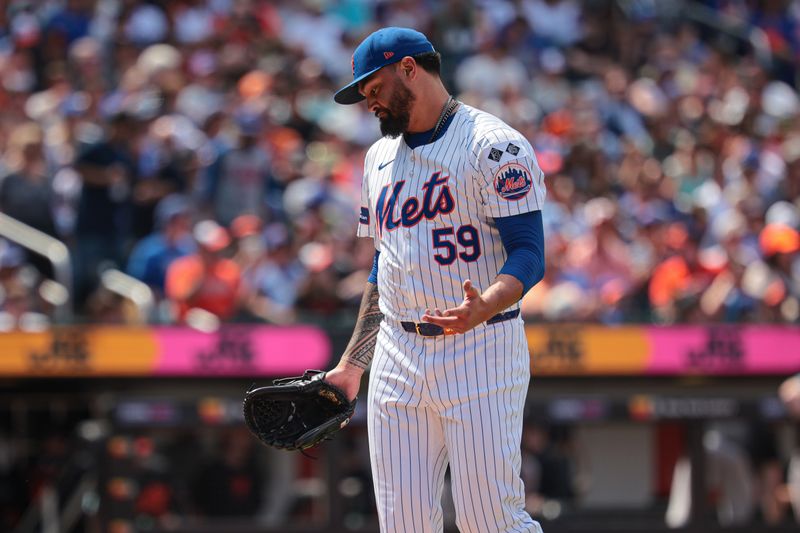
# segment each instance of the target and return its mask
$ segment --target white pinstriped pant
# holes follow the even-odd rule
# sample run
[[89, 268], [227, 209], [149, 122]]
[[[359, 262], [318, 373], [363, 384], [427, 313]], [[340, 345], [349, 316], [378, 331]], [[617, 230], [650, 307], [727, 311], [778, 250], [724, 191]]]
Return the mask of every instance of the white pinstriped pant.
[[372, 471], [381, 531], [396, 533], [432, 533], [444, 530], [441, 497], [446, 467], [450, 464], [457, 527], [463, 533], [526, 532], [541, 533], [541, 528], [524, 509], [525, 495], [520, 473], [521, 459], [520, 448], [523, 406], [529, 380], [529, 358], [522, 320], [516, 319], [488, 326], [482, 325], [463, 335], [428, 337], [406, 332], [396, 323], [382, 322], [370, 373], [368, 397], [368, 429]]

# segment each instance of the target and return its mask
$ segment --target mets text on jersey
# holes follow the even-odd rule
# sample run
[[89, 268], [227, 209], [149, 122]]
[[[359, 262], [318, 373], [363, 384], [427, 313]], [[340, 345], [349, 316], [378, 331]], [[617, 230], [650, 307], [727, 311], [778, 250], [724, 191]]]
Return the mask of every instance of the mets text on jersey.
[[[379, 236], [385, 229], [390, 231], [400, 226], [408, 228], [417, 225], [423, 218], [431, 220], [440, 214], [450, 214], [456, 205], [452, 193], [446, 184], [450, 176], [441, 176], [441, 172], [434, 172], [422, 186], [424, 192], [421, 206], [419, 199], [413, 196], [408, 198], [401, 206], [399, 218], [395, 218], [395, 210], [398, 198], [406, 183], [405, 179], [395, 182], [392, 187], [392, 192], [387, 200], [389, 185], [383, 186], [377, 200], [376, 211]], [[434, 201], [434, 195], [439, 184], [441, 187]]]

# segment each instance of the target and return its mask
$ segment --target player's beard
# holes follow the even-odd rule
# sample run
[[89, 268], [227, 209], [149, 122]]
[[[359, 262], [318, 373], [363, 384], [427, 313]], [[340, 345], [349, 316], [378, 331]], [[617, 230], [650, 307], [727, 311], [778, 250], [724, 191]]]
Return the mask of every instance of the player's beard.
[[379, 110], [385, 113], [385, 118], [379, 118], [381, 132], [383, 136], [387, 136], [394, 139], [407, 131], [409, 126], [411, 106], [415, 99], [415, 95], [398, 80], [395, 87], [395, 93], [391, 99], [390, 107]]

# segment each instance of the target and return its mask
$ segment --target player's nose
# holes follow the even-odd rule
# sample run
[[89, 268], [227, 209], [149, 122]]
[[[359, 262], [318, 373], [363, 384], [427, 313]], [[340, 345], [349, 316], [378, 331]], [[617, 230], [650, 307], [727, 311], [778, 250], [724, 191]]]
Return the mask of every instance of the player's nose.
[[367, 105], [370, 112], [374, 114], [375, 113], [381, 108], [378, 104], [377, 100], [373, 97], [368, 96], [367, 99]]

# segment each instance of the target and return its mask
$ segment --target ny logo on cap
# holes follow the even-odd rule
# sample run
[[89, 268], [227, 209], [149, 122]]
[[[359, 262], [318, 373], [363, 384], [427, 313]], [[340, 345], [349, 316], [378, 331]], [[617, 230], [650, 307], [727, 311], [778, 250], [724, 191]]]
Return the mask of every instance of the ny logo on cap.
[[388, 60], [390, 58], [394, 55], [394, 52], [388, 51], [383, 53], [384, 57]]

